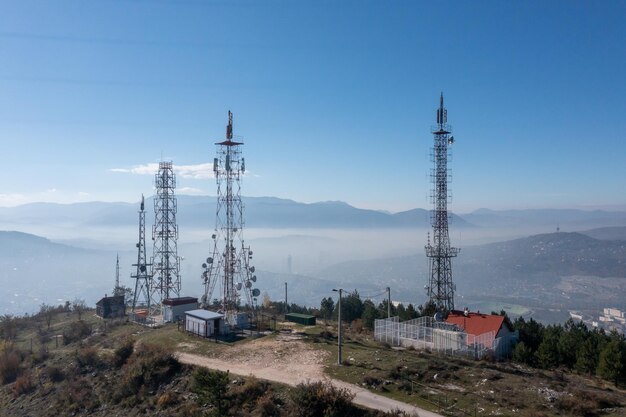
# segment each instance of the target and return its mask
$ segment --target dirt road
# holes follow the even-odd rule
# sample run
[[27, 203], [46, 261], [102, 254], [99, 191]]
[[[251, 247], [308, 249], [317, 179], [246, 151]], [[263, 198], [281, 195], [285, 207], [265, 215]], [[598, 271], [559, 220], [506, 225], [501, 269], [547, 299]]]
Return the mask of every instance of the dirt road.
[[397, 409], [422, 417], [441, 417], [440, 415], [429, 411], [376, 394], [358, 386], [334, 379], [328, 378], [323, 371], [323, 361], [327, 353], [313, 349], [308, 345], [296, 339], [284, 338], [266, 340], [262, 339], [234, 347], [221, 352], [212, 357], [182, 352], [178, 352], [177, 356], [181, 362], [223, 371], [244, 376], [253, 375], [258, 378], [294, 386], [302, 382], [327, 380], [337, 387], [348, 389], [355, 394], [354, 403], [366, 407], [383, 411], [389, 411]]

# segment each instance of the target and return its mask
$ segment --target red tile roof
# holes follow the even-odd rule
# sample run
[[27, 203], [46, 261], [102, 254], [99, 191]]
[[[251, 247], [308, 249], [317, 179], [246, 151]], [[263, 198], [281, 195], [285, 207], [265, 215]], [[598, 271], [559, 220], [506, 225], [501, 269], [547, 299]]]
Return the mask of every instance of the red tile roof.
[[463, 311], [453, 311], [450, 312], [445, 322], [456, 325], [467, 333], [476, 336], [492, 331], [494, 332], [494, 337], [498, 337], [496, 336], [504, 324], [504, 316], [469, 312], [466, 317]]

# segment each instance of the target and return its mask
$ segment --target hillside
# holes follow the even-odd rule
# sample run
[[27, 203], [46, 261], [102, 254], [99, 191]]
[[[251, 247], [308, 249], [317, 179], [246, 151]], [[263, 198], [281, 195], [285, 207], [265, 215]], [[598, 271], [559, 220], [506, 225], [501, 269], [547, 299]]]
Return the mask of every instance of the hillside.
[[[10, 312], [14, 313], [34, 311], [41, 303], [58, 304], [82, 294], [91, 303], [108, 291], [112, 291], [116, 252], [110, 251], [87, 250], [52, 242], [44, 238], [26, 233], [0, 231], [0, 281], [11, 285], [0, 285], [0, 313]], [[122, 258], [127, 253], [121, 252]]]
[[[3, 344], [0, 359], [0, 407], [3, 417], [92, 415], [97, 416], [123, 415], [188, 416], [215, 415], [221, 401], [222, 416], [277, 417], [304, 415], [312, 417], [401, 417], [401, 412], [386, 413], [357, 407], [349, 402], [357, 392], [354, 402], [388, 410], [392, 403], [410, 409], [414, 406], [435, 412], [419, 411], [421, 416], [466, 416], [479, 411], [482, 415], [557, 416], [626, 416], [623, 390], [595, 377], [587, 377], [567, 371], [542, 370], [517, 364], [452, 358], [422, 351], [394, 349], [372, 340], [371, 333], [348, 327], [344, 329], [344, 366], [337, 366], [336, 329], [333, 325], [301, 326], [278, 321], [279, 331], [261, 337], [218, 343], [186, 334], [172, 324], [152, 329], [117, 320], [101, 321], [88, 312], [79, 320], [75, 313], [59, 311], [52, 319], [49, 331], [42, 316], [15, 321], [17, 331], [11, 345]], [[227, 378], [220, 378], [219, 374], [199, 370], [200, 366], [231, 371]], [[6, 322], [1, 322], [0, 331], [5, 338]], [[221, 397], [201, 394], [222, 392]]]

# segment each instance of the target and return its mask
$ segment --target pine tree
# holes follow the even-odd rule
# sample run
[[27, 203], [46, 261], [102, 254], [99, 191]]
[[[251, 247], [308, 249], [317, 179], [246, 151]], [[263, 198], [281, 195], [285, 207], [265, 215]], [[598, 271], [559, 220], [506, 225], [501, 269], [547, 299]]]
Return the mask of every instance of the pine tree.
[[597, 367], [598, 361], [598, 351], [597, 346], [593, 338], [589, 335], [587, 339], [581, 344], [576, 353], [576, 362], [575, 367], [578, 371], [582, 373], [586, 373], [591, 376]]
[[617, 384], [622, 377], [623, 379], [626, 368], [626, 360], [624, 350], [623, 342], [613, 338], [605, 347], [600, 354], [597, 371], [597, 374], [604, 379], [612, 381]]

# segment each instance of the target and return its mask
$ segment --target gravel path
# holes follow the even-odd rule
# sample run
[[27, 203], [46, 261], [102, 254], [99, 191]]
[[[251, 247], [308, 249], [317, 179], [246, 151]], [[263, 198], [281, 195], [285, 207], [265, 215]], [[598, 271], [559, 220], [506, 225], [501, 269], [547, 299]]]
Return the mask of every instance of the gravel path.
[[286, 337], [268, 340], [263, 339], [240, 345], [219, 353], [213, 357], [182, 352], [178, 352], [177, 357], [183, 363], [224, 371], [244, 376], [253, 375], [258, 378], [294, 386], [300, 383], [327, 380], [337, 387], [348, 389], [355, 394], [354, 403], [366, 407], [383, 411], [388, 411], [399, 409], [420, 417], [441, 417], [441, 415], [398, 401], [379, 395], [361, 387], [335, 379], [328, 378], [324, 373], [322, 364], [327, 352], [316, 350], [299, 340]]

